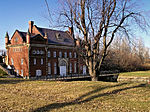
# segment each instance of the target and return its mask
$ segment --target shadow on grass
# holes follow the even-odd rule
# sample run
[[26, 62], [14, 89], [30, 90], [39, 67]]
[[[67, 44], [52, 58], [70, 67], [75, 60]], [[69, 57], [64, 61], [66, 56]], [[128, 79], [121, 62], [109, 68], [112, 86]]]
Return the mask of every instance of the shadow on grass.
[[[49, 111], [55, 109], [57, 109], [72, 105], [83, 103], [85, 103], [99, 97], [107, 96], [119, 93], [119, 92], [134, 88], [143, 87], [147, 86], [145, 85], [147, 84], [142, 84], [135, 86], [128, 87], [114, 90], [110, 92], [100, 94], [91, 96], [90, 95], [94, 94], [102, 90], [107, 88], [111, 88], [119, 86], [125, 85], [128, 83], [124, 83], [120, 84], [112, 86], [107, 86], [102, 88], [98, 88], [81, 96], [78, 98], [70, 102], [60, 103], [55, 103], [44, 106], [36, 109], [31, 112], [38, 112]], [[86, 100], [82, 100], [86, 97], [88, 97], [89, 96], [91, 97], [84, 99]]]
[[19, 78], [10, 79], [8, 78], [0, 78], [0, 84], [15, 84], [20, 83], [26, 81], [30, 81], [32, 80], [27, 80]]

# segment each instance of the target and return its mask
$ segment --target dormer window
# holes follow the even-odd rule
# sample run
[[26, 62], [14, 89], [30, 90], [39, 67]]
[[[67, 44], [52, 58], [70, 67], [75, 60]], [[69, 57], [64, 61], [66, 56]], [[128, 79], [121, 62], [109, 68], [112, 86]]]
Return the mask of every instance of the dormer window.
[[56, 37], [57, 39], [61, 39], [60, 34], [61, 33], [56, 33]]
[[57, 40], [62, 41], [63, 41], [63, 38], [62, 38], [60, 33], [56, 33], [56, 36]]

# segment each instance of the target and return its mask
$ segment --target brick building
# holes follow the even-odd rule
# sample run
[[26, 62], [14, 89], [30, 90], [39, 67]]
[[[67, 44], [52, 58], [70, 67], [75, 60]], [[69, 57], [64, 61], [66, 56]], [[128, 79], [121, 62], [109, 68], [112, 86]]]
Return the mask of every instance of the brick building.
[[59, 76], [74, 74], [86, 74], [87, 71], [85, 66], [82, 61], [78, 58], [77, 53], [74, 47], [75, 45], [74, 40], [72, 36], [72, 32], [70, 28], [69, 31], [62, 31], [49, 29], [45, 28], [41, 28], [36, 26], [33, 21], [29, 21], [29, 27], [28, 32], [24, 32], [17, 30], [14, 33], [10, 40], [9, 37], [8, 33], [6, 33], [5, 42], [6, 46], [7, 54], [6, 64], [9, 65], [13, 66], [14, 70], [17, 74], [18, 75], [20, 75], [24, 77], [47, 76], [56, 75], [61, 75]]

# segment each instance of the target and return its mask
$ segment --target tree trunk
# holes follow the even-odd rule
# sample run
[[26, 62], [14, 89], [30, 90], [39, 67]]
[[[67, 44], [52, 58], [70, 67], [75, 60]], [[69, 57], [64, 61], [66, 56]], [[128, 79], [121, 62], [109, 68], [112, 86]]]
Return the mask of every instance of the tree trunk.
[[98, 74], [97, 76], [96, 72], [93, 73], [89, 75], [91, 76], [91, 81], [98, 81]]
[[91, 79], [91, 81], [98, 81], [98, 77], [96, 76], [92, 76]]
[[98, 76], [97, 71], [92, 69], [93, 67], [93, 65], [91, 61], [89, 61], [89, 66], [88, 67], [89, 73], [91, 77], [91, 81], [98, 81], [98, 78], [99, 74]]

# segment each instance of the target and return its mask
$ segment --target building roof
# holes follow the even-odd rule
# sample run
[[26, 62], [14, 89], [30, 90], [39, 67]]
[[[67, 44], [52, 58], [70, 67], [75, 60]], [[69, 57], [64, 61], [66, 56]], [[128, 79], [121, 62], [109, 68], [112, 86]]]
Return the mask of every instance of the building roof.
[[22, 38], [25, 43], [26, 41], [26, 36], [27, 32], [18, 31], [19, 30], [17, 30]]
[[71, 35], [67, 32], [58, 30], [54, 30], [50, 29], [37, 27], [37, 28], [41, 33], [44, 37], [46, 33], [48, 40], [49, 45], [50, 44], [52, 44], [65, 45], [74, 46], [74, 40]]
[[[41, 34], [41, 36], [44, 38], [45, 35], [47, 35], [48, 43], [49, 44], [64, 45], [73, 46], [76, 44], [74, 44], [74, 40], [73, 37], [68, 33], [70, 32], [65, 31], [55, 30], [44, 28], [36, 27], [38, 26], [34, 25]], [[24, 42], [26, 42], [26, 38], [27, 32], [24, 32], [17, 30], [22, 38]], [[32, 38], [38, 34], [36, 34], [32, 35], [34, 34], [32, 34], [31, 38]]]

